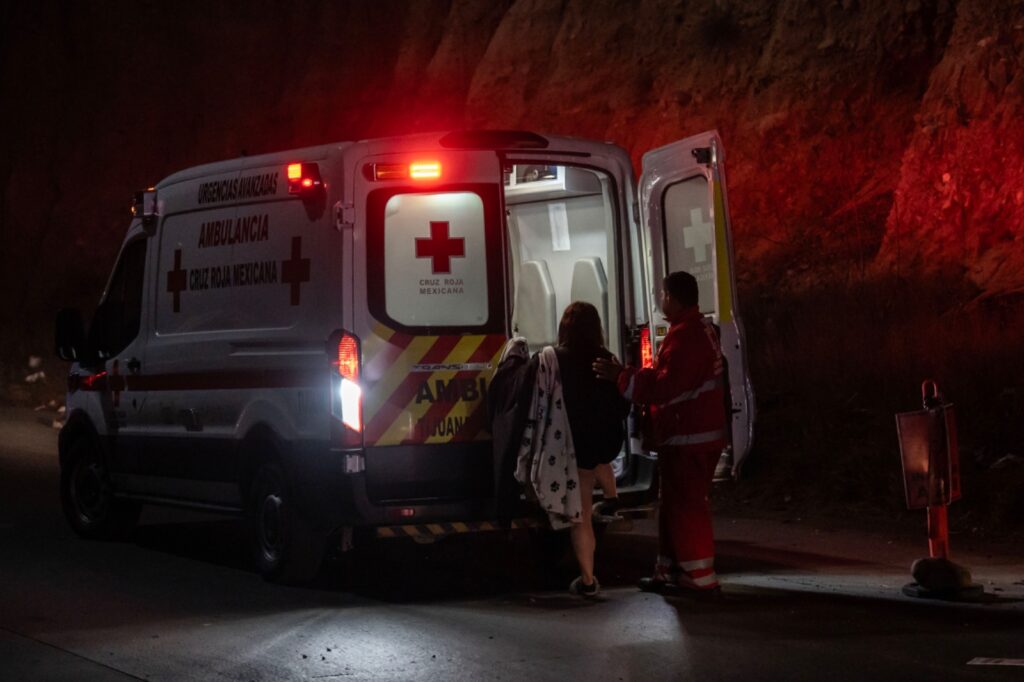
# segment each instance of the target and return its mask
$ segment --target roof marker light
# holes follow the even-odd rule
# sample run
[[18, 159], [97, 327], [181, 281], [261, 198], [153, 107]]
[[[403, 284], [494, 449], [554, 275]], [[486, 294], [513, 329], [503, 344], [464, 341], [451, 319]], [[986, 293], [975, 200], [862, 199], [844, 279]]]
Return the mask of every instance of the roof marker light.
[[288, 165], [286, 172], [290, 194], [297, 194], [305, 197], [310, 196], [322, 189], [323, 185], [318, 165], [314, 163], [294, 163]]

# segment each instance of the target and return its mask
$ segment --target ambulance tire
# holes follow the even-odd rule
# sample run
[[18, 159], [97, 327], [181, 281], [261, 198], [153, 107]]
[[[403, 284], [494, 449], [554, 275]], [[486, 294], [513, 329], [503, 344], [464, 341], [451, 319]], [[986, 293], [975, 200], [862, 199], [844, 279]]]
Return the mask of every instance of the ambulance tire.
[[323, 562], [327, 539], [313, 531], [296, 508], [294, 495], [285, 470], [275, 458], [265, 458], [257, 467], [250, 489], [247, 514], [250, 525], [254, 557], [258, 571], [269, 582], [295, 584], [311, 582], [319, 575]]
[[116, 498], [110, 485], [108, 472], [98, 447], [92, 439], [81, 436], [71, 444], [61, 464], [60, 493], [63, 512], [72, 529], [83, 538], [99, 540], [108, 540], [121, 538], [128, 534], [137, 523], [141, 510], [139, 503]]

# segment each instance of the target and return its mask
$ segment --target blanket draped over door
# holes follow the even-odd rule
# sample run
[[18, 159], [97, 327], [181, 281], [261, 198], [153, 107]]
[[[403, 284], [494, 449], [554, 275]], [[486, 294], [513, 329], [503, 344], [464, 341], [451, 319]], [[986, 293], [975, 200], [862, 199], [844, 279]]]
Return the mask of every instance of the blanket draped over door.
[[517, 459], [516, 478], [520, 483], [531, 485], [542, 508], [547, 512], [553, 529], [562, 529], [580, 521], [581, 509], [577, 463], [564, 402], [557, 358], [554, 348], [547, 346], [539, 353], [537, 370], [528, 417]]

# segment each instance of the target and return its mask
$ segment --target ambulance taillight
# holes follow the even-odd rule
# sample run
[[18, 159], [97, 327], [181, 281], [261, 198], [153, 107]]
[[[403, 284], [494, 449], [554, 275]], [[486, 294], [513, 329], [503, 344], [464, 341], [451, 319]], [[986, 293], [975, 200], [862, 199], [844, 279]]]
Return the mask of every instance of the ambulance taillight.
[[289, 193], [305, 197], [316, 194], [323, 190], [323, 184], [318, 165], [314, 163], [294, 163], [287, 166], [287, 174]]
[[640, 337], [640, 360], [642, 368], [649, 368], [653, 367], [653, 349], [651, 339], [650, 327], [645, 327], [641, 330]]
[[340, 379], [339, 395], [340, 399], [342, 422], [348, 427], [357, 432], [362, 432], [362, 391], [359, 382], [359, 350], [358, 343], [355, 337], [349, 334], [343, 334], [338, 344], [338, 372]]
[[360, 361], [360, 346], [358, 338], [348, 332], [340, 331], [332, 335], [328, 343], [328, 351], [333, 369], [331, 397], [332, 413], [341, 423], [337, 437], [343, 447], [359, 447], [362, 443], [362, 387], [360, 381], [361, 366]]

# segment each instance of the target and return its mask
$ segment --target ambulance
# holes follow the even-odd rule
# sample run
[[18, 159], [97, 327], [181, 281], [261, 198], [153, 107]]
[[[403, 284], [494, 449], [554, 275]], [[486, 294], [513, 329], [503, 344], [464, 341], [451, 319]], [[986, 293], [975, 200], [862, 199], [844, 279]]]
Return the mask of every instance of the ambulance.
[[[249, 521], [256, 566], [270, 580], [301, 576], [317, 565], [326, 546], [350, 548], [354, 538], [410, 536], [421, 538], [492, 528], [505, 468], [495, 458], [488, 427], [487, 393], [502, 347], [511, 336], [525, 337], [533, 351], [556, 342], [559, 315], [572, 300], [589, 301], [600, 311], [608, 348], [624, 362], [649, 365], [668, 326], [657, 310], [662, 277], [673, 270], [689, 270], [700, 282], [700, 308], [719, 328], [728, 370], [727, 412], [733, 429], [721, 468], [737, 472], [751, 447], [754, 409], [737, 302], [721, 140], [713, 130], [646, 153], [638, 184], [627, 152], [613, 144], [522, 131], [458, 131], [331, 144], [204, 165], [177, 172], [135, 198], [133, 216], [110, 278], [89, 326], [76, 310], [61, 311], [57, 321], [57, 353], [70, 362], [66, 420], [59, 437], [62, 506], [72, 528], [85, 537], [110, 537], [132, 526], [143, 504], [177, 505], [242, 516]], [[615, 468], [625, 500], [641, 501], [654, 494], [656, 456], [643, 447], [641, 418], [635, 413]]]

